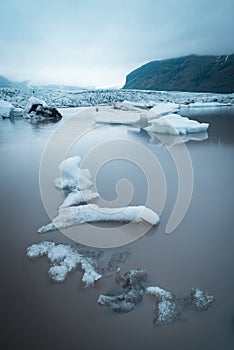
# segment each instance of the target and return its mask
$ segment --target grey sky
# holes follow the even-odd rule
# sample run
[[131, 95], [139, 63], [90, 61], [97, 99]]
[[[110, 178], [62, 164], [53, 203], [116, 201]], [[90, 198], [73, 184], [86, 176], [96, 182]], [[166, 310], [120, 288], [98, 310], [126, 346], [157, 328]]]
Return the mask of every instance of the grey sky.
[[124, 84], [126, 74], [135, 68], [151, 60], [180, 56], [192, 53], [203, 54], [227, 54], [234, 53], [234, 0], [137, 0], [1, 0], [0, 5], [0, 74], [19, 80], [29, 79], [35, 82], [42, 82], [97, 86], [101, 87], [120, 86]]

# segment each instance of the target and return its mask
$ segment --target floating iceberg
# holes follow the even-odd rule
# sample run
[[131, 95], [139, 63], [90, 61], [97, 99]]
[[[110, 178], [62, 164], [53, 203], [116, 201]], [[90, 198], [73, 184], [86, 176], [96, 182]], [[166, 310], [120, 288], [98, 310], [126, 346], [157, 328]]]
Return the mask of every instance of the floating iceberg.
[[6, 117], [4, 118], [10, 117], [11, 112], [14, 110], [14, 106], [10, 103], [6, 101], [2, 100], [0, 100], [0, 117]]
[[200, 123], [194, 120], [189, 120], [191, 119], [175, 114], [170, 114], [164, 116], [157, 119], [150, 120], [151, 126], [145, 128], [146, 131], [154, 132], [162, 134], [179, 135], [185, 135], [191, 133], [200, 133], [204, 132], [208, 129], [209, 125], [208, 123]]
[[44, 241], [39, 243], [31, 245], [27, 250], [27, 256], [30, 258], [36, 258], [46, 256], [51, 264], [49, 271], [50, 278], [58, 282], [63, 282], [69, 273], [74, 270], [78, 269], [83, 272], [82, 283], [83, 281], [85, 287], [93, 286], [95, 282], [105, 274], [106, 275], [110, 274], [119, 270], [121, 265], [126, 262], [128, 255], [127, 253], [113, 253], [106, 251], [97, 250], [78, 245], [73, 247], [73, 246], [62, 244], [55, 244], [54, 242]]
[[51, 223], [46, 226], [42, 226], [38, 231], [40, 233], [48, 232], [48, 231], [65, 228], [71, 226], [78, 224], [96, 222], [140, 222], [144, 220], [152, 225], [155, 225], [159, 223], [159, 218], [157, 214], [150, 209], [143, 206], [132, 206], [120, 208], [101, 208], [96, 205], [92, 204], [85, 205], [77, 206], [72, 206], [64, 208], [63, 207], [59, 209], [59, 214]]
[[214, 300], [214, 297], [205, 292], [204, 292], [197, 288], [192, 288], [190, 292], [189, 296], [182, 298], [178, 298], [174, 295], [168, 291], [156, 286], [157, 287], [149, 287], [145, 289], [146, 294], [152, 295], [156, 297], [156, 304], [154, 324], [158, 326], [158, 325], [167, 324], [172, 322], [181, 315], [182, 312], [186, 310], [202, 311], [206, 311], [212, 304]]
[[147, 274], [144, 270], [136, 269], [135, 270], [131, 270], [120, 277], [116, 282], [123, 288], [123, 292], [117, 295], [100, 295], [97, 302], [103, 306], [108, 306], [114, 311], [124, 313], [131, 311], [135, 306], [137, 304], [142, 300], [143, 292], [144, 292]]

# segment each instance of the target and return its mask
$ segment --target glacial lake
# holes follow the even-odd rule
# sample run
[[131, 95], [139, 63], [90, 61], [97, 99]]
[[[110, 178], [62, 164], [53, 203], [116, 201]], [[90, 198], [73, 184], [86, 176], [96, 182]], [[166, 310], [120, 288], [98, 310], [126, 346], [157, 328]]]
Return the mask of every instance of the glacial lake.
[[[87, 133], [71, 150], [70, 155], [78, 154], [82, 155], [101, 141], [118, 138], [131, 140], [141, 143], [157, 156], [165, 172], [167, 184], [167, 197], [160, 224], [134, 243], [118, 248], [111, 248], [112, 252], [129, 252], [128, 262], [122, 268], [123, 273], [133, 268], [143, 268], [148, 272], [148, 285], [157, 285], [179, 296], [186, 296], [191, 287], [197, 287], [207, 292], [215, 297], [215, 302], [206, 312], [186, 313], [174, 323], [157, 328], [153, 326], [155, 301], [147, 296], [129, 313], [119, 314], [97, 304], [97, 297], [115, 288], [115, 276], [105, 277], [96, 283], [96, 288], [82, 289], [80, 272], [71, 273], [64, 283], [58, 284], [51, 281], [48, 275], [49, 263], [45, 257], [32, 261], [26, 255], [26, 248], [32, 244], [44, 240], [52, 240], [58, 243], [73, 243], [58, 230], [41, 236], [36, 230], [50, 221], [42, 203], [39, 185], [39, 167], [43, 150], [48, 140], [62, 121], [57, 124], [31, 124], [25, 120], [0, 120], [0, 183], [1, 203], [0, 238], [1, 260], [1, 299], [2, 341], [8, 349], [93, 349], [123, 349], [198, 350], [234, 349], [234, 242], [233, 219], [234, 195], [234, 108], [223, 107], [212, 109], [183, 109], [182, 114], [202, 122], [210, 123], [207, 140], [199, 141], [190, 141], [186, 143], [192, 162], [194, 174], [194, 185], [192, 198], [188, 211], [179, 226], [169, 235], [165, 233], [165, 227], [175, 202], [177, 191], [177, 175], [175, 167], [169, 155], [159, 142], [153, 142], [147, 133], [131, 126], [104, 125]], [[139, 168], [124, 160], [118, 159], [105, 165], [97, 178], [97, 189], [106, 200], [113, 200], [115, 196], [115, 183], [123, 177], [129, 179], [134, 187], [134, 195], [130, 204], [139, 205], [145, 203], [147, 182]]]

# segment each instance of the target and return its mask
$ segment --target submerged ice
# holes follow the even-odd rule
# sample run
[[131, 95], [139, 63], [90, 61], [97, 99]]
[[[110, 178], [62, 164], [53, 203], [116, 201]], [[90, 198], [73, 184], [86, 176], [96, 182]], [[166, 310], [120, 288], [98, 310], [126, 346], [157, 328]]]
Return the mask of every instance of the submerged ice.
[[144, 293], [148, 295], [154, 295], [156, 302], [154, 325], [159, 325], [171, 323], [179, 317], [184, 310], [197, 311], [206, 311], [212, 304], [214, 300], [214, 297], [205, 292], [204, 292], [197, 288], [192, 288], [188, 296], [180, 298], [177, 297], [172, 293], [157, 286], [147, 286], [147, 275], [144, 270], [136, 269], [135, 270], [131, 270], [120, 277], [117, 282], [122, 288], [121, 292], [116, 294], [109, 293], [106, 295], [101, 294], [98, 299], [98, 303], [101, 305], [110, 307], [113, 311], [120, 312], [129, 312], [141, 301]]
[[80, 266], [84, 274], [83, 275], [82, 280], [86, 287], [93, 285], [96, 281], [102, 277], [100, 274], [95, 271], [94, 265], [94, 261], [90, 258], [85, 257], [80, 254], [78, 250], [68, 245], [59, 244], [57, 245], [53, 242], [42, 242], [38, 244], [34, 244], [27, 249], [27, 255], [31, 258], [35, 258], [43, 256], [47, 256], [51, 264], [49, 271], [49, 276], [54, 280], [58, 282], [64, 281], [68, 274], [73, 270]]
[[135, 306], [137, 304], [142, 300], [143, 293], [145, 288], [146, 280], [147, 275], [145, 271], [140, 269], [134, 269], [122, 275], [117, 279], [117, 283], [122, 287], [122, 293], [115, 295], [107, 294], [109, 295], [100, 295], [98, 299], [98, 303], [103, 306], [108, 306], [114, 311], [123, 313], [131, 311]]
[[146, 294], [153, 295], [156, 299], [156, 303], [154, 323], [156, 326], [173, 322], [176, 319], [186, 310], [195, 311], [206, 311], [212, 304], [214, 300], [213, 296], [197, 288], [192, 288], [188, 296], [184, 297], [177, 297], [168, 291], [164, 290], [159, 287], [155, 286], [146, 288]]
[[110, 252], [91, 249], [79, 245], [75, 246], [64, 244], [55, 244], [54, 242], [46, 241], [34, 244], [27, 248], [27, 256], [30, 258], [36, 258], [44, 256], [46, 255], [51, 265], [48, 272], [51, 279], [58, 282], [63, 282], [69, 273], [74, 270], [78, 269], [83, 272], [82, 281], [85, 287], [93, 286], [97, 280], [98, 280], [104, 275], [115, 272], [120, 269], [120, 267], [126, 260], [129, 254], [125, 253], [108, 253]]

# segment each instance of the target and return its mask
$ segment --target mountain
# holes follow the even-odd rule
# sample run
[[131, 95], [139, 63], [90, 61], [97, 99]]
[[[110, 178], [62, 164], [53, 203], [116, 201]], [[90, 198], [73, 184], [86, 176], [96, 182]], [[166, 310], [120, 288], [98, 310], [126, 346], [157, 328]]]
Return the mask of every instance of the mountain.
[[216, 56], [205, 56], [191, 55], [183, 57], [168, 59], [153, 61], [146, 64], [128, 74], [126, 78], [126, 82], [123, 89], [137, 89], [148, 90], [171, 91], [209, 92], [222, 93], [230, 93], [234, 92], [234, 54], [230, 55]]
[[13, 86], [13, 83], [7, 79], [3, 76], [0, 76], [0, 88], [11, 87]]
[[27, 86], [27, 82], [16, 82], [9, 80], [3, 76], [0, 76], [0, 88], [22, 88], [26, 86]]

